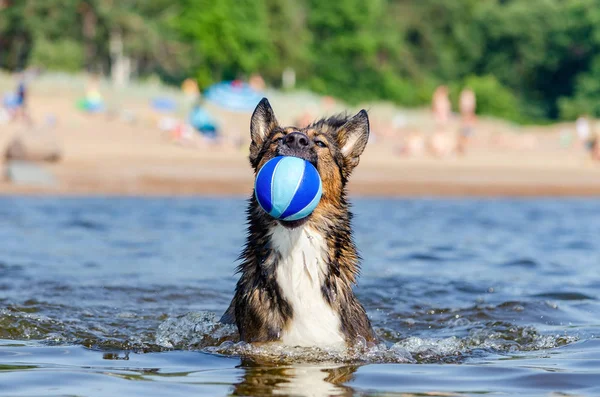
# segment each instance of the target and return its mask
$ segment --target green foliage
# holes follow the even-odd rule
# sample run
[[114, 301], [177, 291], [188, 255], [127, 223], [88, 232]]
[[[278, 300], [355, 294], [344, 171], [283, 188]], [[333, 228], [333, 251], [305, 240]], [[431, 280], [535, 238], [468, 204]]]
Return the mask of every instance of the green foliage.
[[588, 114], [594, 117], [600, 117], [600, 57], [596, 56], [589, 71], [578, 76], [575, 86], [574, 95], [571, 97], [563, 97], [559, 99], [558, 103], [561, 118], [566, 119], [574, 119], [583, 114]]
[[374, 0], [367, 2], [356, 0], [337, 2], [325, 2], [317, 0], [309, 1], [311, 11], [308, 15], [308, 27], [313, 36], [311, 45], [313, 77], [310, 81], [310, 87], [319, 92], [345, 98], [348, 102], [357, 102], [376, 98], [382, 87], [382, 82], [379, 73], [382, 65], [377, 62], [377, 55], [382, 49], [381, 37], [377, 34], [378, 26], [378, 21], [382, 16], [383, 10], [383, 0]]
[[299, 79], [306, 80], [309, 76], [310, 54], [308, 45], [311, 37], [310, 33], [306, 27], [306, 11], [301, 1], [293, 0], [265, 0], [268, 20], [268, 39], [272, 44], [272, 51], [261, 70], [267, 80], [278, 86], [282, 71], [291, 66], [296, 70]]
[[71, 71], [81, 69], [109, 71], [111, 66], [111, 38], [122, 37], [124, 54], [131, 58], [137, 76], [157, 75], [167, 82], [178, 83], [188, 76], [196, 76], [202, 88], [222, 79], [244, 78], [258, 71], [270, 85], [279, 86], [283, 69], [291, 67], [296, 71], [298, 84], [320, 93], [335, 96], [352, 103], [384, 99], [406, 106], [429, 105], [433, 91], [438, 84], [448, 84], [455, 93], [468, 84], [478, 93], [479, 112], [522, 122], [562, 118], [571, 119], [586, 111], [600, 117], [600, 37], [600, 0], [339, 0], [335, 1], [301, 0], [11, 0], [0, 11], [0, 68], [15, 70], [33, 64], [47, 68]]
[[241, 74], [247, 74], [258, 70], [272, 55], [273, 49], [269, 39], [267, 24], [267, 9], [264, 1], [254, 0], [222, 0], [218, 1], [208, 0], [180, 0], [179, 13], [171, 20], [171, 26], [177, 33], [181, 40], [193, 43], [193, 50], [200, 56], [196, 74], [202, 87], [222, 79], [236, 79]]
[[49, 41], [45, 39], [37, 39], [34, 44], [30, 56], [29, 63], [34, 66], [43, 67], [50, 70], [73, 72], [77, 72], [81, 70], [84, 64], [84, 57], [82, 48], [76, 41], [67, 39], [53, 41]]
[[511, 90], [504, 86], [492, 75], [484, 76], [469, 76], [464, 82], [463, 86], [471, 89], [475, 92], [477, 104], [477, 112], [480, 114], [485, 114], [516, 121], [525, 121], [520, 109], [520, 105], [518, 100]]

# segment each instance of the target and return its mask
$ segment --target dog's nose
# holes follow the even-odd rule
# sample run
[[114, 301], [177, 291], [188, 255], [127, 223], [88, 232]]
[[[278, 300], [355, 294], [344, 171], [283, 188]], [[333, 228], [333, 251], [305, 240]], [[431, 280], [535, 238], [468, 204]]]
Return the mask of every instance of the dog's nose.
[[310, 142], [308, 136], [300, 132], [294, 132], [286, 135], [284, 139], [284, 144], [291, 149], [304, 149], [308, 147]]

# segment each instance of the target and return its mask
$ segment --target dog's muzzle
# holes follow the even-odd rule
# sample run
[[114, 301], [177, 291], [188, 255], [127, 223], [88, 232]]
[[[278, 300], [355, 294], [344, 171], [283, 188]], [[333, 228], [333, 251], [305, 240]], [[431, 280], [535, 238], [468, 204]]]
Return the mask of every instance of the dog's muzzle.
[[281, 141], [278, 148], [278, 155], [285, 156], [291, 156], [300, 158], [308, 161], [316, 165], [317, 157], [314, 148], [314, 144], [310, 138], [305, 134], [301, 132], [293, 132], [286, 135]]

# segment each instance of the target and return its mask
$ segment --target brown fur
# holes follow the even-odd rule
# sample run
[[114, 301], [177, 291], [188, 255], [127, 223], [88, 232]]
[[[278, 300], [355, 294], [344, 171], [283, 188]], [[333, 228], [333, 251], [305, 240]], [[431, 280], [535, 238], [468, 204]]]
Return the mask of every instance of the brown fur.
[[[369, 126], [367, 113], [363, 110], [353, 117], [339, 116], [321, 120], [301, 129], [294, 127], [280, 127], [268, 102], [265, 97], [257, 107], [252, 117], [251, 128], [250, 162], [256, 174], [267, 161], [278, 155], [285, 154], [281, 139], [287, 134], [298, 131], [309, 137], [311, 148], [302, 155], [315, 165], [321, 177], [323, 188], [323, 193], [320, 203], [312, 214], [303, 220], [292, 222], [281, 222], [288, 227], [296, 227], [306, 222], [326, 239], [328, 246], [327, 264], [328, 272], [321, 288], [324, 298], [340, 317], [342, 330], [347, 342], [351, 343], [360, 336], [370, 341], [374, 339], [374, 334], [364, 309], [355, 296], [352, 290], [359, 272], [359, 257], [352, 238], [351, 225], [351, 216], [346, 198], [345, 186], [352, 171], [359, 163], [359, 158], [368, 140]], [[237, 324], [242, 340], [250, 342], [263, 342], [276, 341], [294, 316], [293, 310], [283, 297], [275, 278], [275, 270], [280, 259], [279, 253], [270, 247], [269, 231], [279, 222], [264, 212], [252, 194], [248, 207], [248, 234], [245, 248], [240, 257], [243, 261], [237, 270], [241, 273], [231, 305], [223, 316], [222, 321]], [[326, 147], [319, 147], [316, 141], [321, 141]]]

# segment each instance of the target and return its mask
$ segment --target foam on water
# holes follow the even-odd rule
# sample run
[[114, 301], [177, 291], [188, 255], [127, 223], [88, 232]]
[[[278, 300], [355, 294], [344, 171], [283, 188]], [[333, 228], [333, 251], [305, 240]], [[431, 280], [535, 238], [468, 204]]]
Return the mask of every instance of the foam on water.
[[0, 310], [0, 339], [27, 340], [39, 340], [51, 345], [78, 344], [95, 349], [146, 352], [173, 350], [197, 350], [221, 355], [261, 357], [276, 362], [291, 361], [361, 363], [392, 362], [407, 363], [461, 362], [473, 357], [494, 354], [512, 354], [520, 352], [546, 350], [579, 340], [578, 330], [567, 333], [564, 327], [549, 327], [541, 333], [536, 326], [519, 325], [508, 314], [535, 310], [556, 311], [561, 315], [558, 305], [546, 303], [539, 305], [515, 302], [506, 302], [495, 305], [479, 305], [462, 309], [433, 309], [416, 311], [406, 318], [397, 312], [381, 315], [373, 322], [380, 342], [372, 345], [362, 341], [342, 352], [336, 350], [291, 348], [273, 344], [257, 346], [239, 342], [236, 326], [219, 323], [216, 313], [208, 311], [189, 312], [178, 316], [166, 316], [159, 313], [143, 315], [128, 311], [101, 313], [97, 311], [85, 311], [80, 314], [61, 318], [53, 313], [62, 311], [63, 307], [37, 301], [28, 301], [21, 305], [12, 305]]
[[167, 319], [158, 328], [155, 343], [166, 349], [199, 349], [205, 352], [224, 355], [252, 357], [279, 363], [300, 362], [376, 363], [414, 363], [459, 362], [476, 355], [489, 354], [498, 354], [548, 349], [564, 345], [578, 340], [577, 336], [561, 335], [542, 335], [535, 328], [499, 323], [488, 329], [473, 329], [467, 337], [425, 338], [410, 336], [393, 343], [385, 338], [390, 332], [382, 328], [376, 329], [379, 337], [379, 343], [369, 343], [362, 339], [346, 350], [319, 348], [307, 348], [283, 346], [275, 343], [258, 345], [240, 342], [235, 326], [219, 323], [215, 314], [208, 312], [200, 312]]
[[215, 313], [207, 312], [202, 312], [198, 313], [188, 313], [182, 316], [173, 318], [169, 318], [159, 325], [155, 341], [157, 345], [167, 348], [184, 348], [188, 349], [197, 346], [202, 347], [221, 342], [228, 339], [237, 338], [237, 330], [235, 326], [221, 323], [217, 320]]

